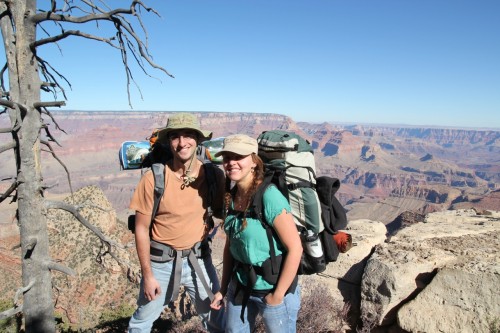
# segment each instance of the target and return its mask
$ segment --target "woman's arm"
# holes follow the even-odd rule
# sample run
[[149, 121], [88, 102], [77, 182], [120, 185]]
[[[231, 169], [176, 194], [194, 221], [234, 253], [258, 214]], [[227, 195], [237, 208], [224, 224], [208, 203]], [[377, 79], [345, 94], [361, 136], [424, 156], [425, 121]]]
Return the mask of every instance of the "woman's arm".
[[281, 303], [288, 289], [292, 283], [297, 273], [303, 251], [301, 241], [291, 213], [287, 213], [284, 209], [281, 214], [276, 217], [274, 221], [274, 228], [286, 250], [286, 254], [280, 276], [276, 288], [273, 293], [268, 294], [265, 299], [268, 305], [276, 305]]

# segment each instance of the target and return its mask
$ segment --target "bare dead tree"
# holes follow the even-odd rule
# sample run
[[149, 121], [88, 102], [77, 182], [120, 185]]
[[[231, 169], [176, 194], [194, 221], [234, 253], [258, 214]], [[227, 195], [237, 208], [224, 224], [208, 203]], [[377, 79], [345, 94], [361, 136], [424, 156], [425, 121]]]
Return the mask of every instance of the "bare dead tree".
[[[89, 223], [79, 214], [79, 208], [62, 202], [50, 202], [44, 199], [44, 191], [47, 187], [43, 182], [41, 171], [41, 156], [42, 146], [67, 169], [51, 147], [50, 141], [57, 143], [49, 130], [47, 117], [60, 129], [48, 109], [64, 106], [66, 97], [63, 85], [70, 85], [69, 81], [55, 68], [37, 52], [38, 48], [69, 38], [83, 38], [106, 44], [119, 52], [124, 68], [126, 87], [130, 106], [130, 86], [135, 84], [129, 61], [136, 62], [141, 70], [148, 76], [147, 69], [159, 70], [168, 76], [174, 77], [151, 59], [148, 48], [146, 29], [141, 17], [141, 13], [159, 14], [140, 0], [121, 1], [130, 5], [125, 8], [110, 9], [103, 0], [53, 0], [49, 1], [23, 0], [0, 0], [0, 23], [6, 62], [0, 72], [0, 115], [10, 117], [11, 128], [1, 128], [0, 133], [11, 133], [11, 139], [0, 143], [0, 153], [13, 152], [16, 165], [16, 172], [7, 191], [0, 194], [0, 202], [9, 198], [17, 203], [17, 216], [20, 229], [22, 264], [22, 286], [17, 290], [13, 308], [0, 313], [0, 320], [21, 312], [25, 319], [26, 332], [55, 332], [54, 310], [51, 279], [51, 271], [56, 270], [68, 274], [73, 274], [72, 270], [50, 259], [46, 215], [48, 209], [62, 209], [71, 213], [101, 240], [104, 255], [110, 255], [116, 259], [114, 251], [122, 246], [106, 236], [97, 228]], [[115, 33], [111, 36], [102, 36], [95, 32], [104, 24], [110, 25]], [[50, 92], [55, 99], [51, 102], [41, 101], [41, 91]], [[65, 28], [76, 24], [88, 27], [91, 33]], [[41, 32], [43, 37], [38, 37], [36, 32]], [[45, 138], [40, 137], [45, 132]]]

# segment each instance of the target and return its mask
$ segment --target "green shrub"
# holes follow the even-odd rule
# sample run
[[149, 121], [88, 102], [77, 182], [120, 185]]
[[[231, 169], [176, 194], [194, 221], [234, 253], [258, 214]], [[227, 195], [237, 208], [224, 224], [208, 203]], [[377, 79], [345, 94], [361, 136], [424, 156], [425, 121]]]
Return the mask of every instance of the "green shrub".
[[[17, 319], [16, 321], [17, 316], [13, 316], [11, 317], [6, 319], [0, 320], [0, 332], [9, 333], [13, 333], [17, 332]], [[7, 310], [13, 307], [13, 301], [11, 300], [4, 299], [0, 299], [0, 312], [6, 311]]]
[[489, 332], [492, 333], [500, 333], [500, 318], [498, 317], [496, 317], [492, 319], [490, 317], [488, 320], [488, 324]]
[[118, 308], [105, 310], [101, 315], [99, 321], [101, 324], [104, 323], [116, 321], [125, 318], [130, 318], [135, 310], [135, 307], [132, 306], [128, 304], [121, 304], [117, 307]]

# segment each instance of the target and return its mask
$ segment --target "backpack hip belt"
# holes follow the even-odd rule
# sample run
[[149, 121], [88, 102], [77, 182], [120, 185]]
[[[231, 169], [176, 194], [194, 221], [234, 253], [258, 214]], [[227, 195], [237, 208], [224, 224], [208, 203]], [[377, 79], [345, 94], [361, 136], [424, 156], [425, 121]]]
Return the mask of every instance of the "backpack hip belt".
[[173, 274], [171, 274], [170, 279], [173, 279], [172, 295], [170, 301], [174, 301], [178, 298], [182, 271], [182, 264], [183, 258], [187, 258], [193, 269], [200, 280], [211, 302], [214, 298], [214, 295], [197, 260], [202, 259], [211, 253], [210, 252], [209, 241], [207, 239], [196, 243], [191, 249], [181, 250], [178, 251], [167, 245], [153, 240], [150, 241], [150, 256], [152, 261], [162, 263], [174, 260], [174, 265]]
[[210, 248], [207, 240], [201, 241], [196, 243], [192, 248], [178, 251], [174, 249], [170, 246], [150, 239], [150, 255], [151, 261], [161, 263], [167, 262], [172, 260], [176, 258], [177, 252], [181, 252], [181, 258], [188, 257], [190, 252], [194, 252], [195, 258], [203, 258], [210, 254]]

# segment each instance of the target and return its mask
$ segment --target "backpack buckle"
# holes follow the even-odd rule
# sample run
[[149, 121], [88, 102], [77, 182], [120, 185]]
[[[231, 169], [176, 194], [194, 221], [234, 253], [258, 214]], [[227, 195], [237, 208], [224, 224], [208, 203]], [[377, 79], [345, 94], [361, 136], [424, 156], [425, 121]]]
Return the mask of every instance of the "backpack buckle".
[[162, 263], [170, 261], [174, 259], [175, 257], [175, 250], [171, 247], [165, 244], [151, 240], [150, 243], [150, 259], [155, 262], [159, 262]]

